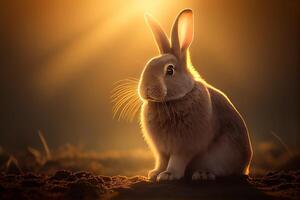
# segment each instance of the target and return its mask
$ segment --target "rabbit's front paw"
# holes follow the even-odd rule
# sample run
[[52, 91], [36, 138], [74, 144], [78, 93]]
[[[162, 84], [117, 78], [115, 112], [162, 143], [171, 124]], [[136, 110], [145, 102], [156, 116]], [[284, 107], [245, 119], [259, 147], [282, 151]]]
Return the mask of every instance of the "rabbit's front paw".
[[216, 177], [215, 174], [211, 173], [212, 172], [199, 171], [195, 171], [192, 176], [192, 180], [194, 181], [209, 180], [215, 180]]
[[151, 181], [155, 181], [157, 177], [161, 172], [161, 170], [155, 169], [154, 169], [148, 172], [148, 179], [153, 180]]
[[157, 180], [158, 182], [163, 181], [168, 181], [177, 180], [183, 177], [179, 175], [176, 175], [176, 173], [168, 171], [163, 171], [165, 172], [161, 172], [157, 177]]

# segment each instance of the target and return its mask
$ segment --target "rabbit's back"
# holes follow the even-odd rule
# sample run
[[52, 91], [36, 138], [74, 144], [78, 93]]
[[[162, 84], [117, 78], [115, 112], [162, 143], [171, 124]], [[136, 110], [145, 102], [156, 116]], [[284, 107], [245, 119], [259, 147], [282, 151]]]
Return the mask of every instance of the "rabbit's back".
[[[214, 143], [210, 144], [210, 149], [206, 156], [208, 160], [219, 157], [224, 160], [224, 165], [227, 165], [228, 165], [228, 171], [232, 171], [231, 173], [239, 174], [242, 173], [247, 173], [248, 168], [252, 157], [252, 151], [251, 144], [247, 128], [245, 123], [241, 115], [227, 97], [227, 96], [220, 91], [209, 85], [208, 86], [208, 90], [210, 94], [211, 98], [213, 114], [213, 118], [215, 130], [214, 129], [215, 135]], [[217, 166], [222, 166], [222, 165], [218, 163]], [[226, 167], [224, 166], [222, 170]]]
[[208, 90], [210, 94], [211, 98], [212, 105], [213, 115], [214, 120], [218, 128], [218, 129], [214, 131], [218, 134], [228, 134], [228, 137], [231, 138], [234, 143], [240, 148], [241, 152], [247, 154], [251, 153], [251, 147], [247, 128], [245, 122], [240, 114], [225, 94], [220, 91], [209, 85], [208, 86]]

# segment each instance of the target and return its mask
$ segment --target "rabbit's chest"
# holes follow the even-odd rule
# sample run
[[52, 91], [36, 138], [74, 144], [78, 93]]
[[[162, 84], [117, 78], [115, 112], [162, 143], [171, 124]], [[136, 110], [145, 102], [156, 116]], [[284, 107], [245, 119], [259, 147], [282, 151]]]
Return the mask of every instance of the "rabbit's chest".
[[[192, 108], [188, 107], [184, 109], [178, 109], [173, 105], [169, 105], [162, 104], [158, 105], [147, 105], [143, 106], [142, 115], [142, 125], [145, 130], [146, 138], [149, 137], [156, 146], [158, 148], [168, 153], [185, 148], [194, 148], [198, 145], [192, 145], [200, 140], [203, 132], [200, 130], [205, 130], [205, 123], [206, 119], [199, 118], [199, 108]], [[191, 144], [188, 147], [187, 144]]]

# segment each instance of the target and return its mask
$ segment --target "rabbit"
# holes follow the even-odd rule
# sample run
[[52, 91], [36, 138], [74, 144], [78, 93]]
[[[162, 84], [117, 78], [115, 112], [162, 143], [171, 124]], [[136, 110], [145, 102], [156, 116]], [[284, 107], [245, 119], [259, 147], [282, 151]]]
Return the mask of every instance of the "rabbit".
[[224, 93], [204, 81], [192, 65], [190, 60], [189, 49], [193, 39], [193, 13], [191, 9], [184, 9], [177, 16], [173, 24], [170, 41], [159, 24], [150, 14], [145, 14], [145, 19], [151, 30], [159, 51], [159, 56], [150, 59], [145, 66], [141, 74], [138, 85], [138, 93], [142, 101], [140, 122], [144, 138], [155, 157], [155, 168], [148, 173], [149, 180], [160, 181], [177, 180], [183, 178], [187, 174], [191, 174], [192, 180], [213, 180], [218, 176], [241, 175], [248, 175], [252, 154], [252, 149], [247, 127], [242, 117]]

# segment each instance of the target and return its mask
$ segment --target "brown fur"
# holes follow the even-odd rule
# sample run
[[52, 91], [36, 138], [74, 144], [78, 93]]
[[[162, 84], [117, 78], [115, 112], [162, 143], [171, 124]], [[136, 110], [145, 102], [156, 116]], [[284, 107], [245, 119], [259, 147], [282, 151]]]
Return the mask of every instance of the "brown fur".
[[[252, 151], [247, 129], [245, 124], [241, 116], [227, 97], [220, 91], [211, 86], [201, 79], [190, 65], [188, 61], [188, 48], [192, 40], [192, 33], [188, 32], [193, 30], [192, 23], [192, 11], [188, 9], [182, 11], [176, 19], [172, 29], [172, 45], [171, 52], [165, 52], [160, 56], [153, 59], [148, 62], [141, 76], [139, 84], [139, 93], [143, 101], [141, 116], [141, 124], [145, 138], [156, 158], [156, 164], [155, 169], [149, 172], [149, 178], [160, 180], [170, 180], [182, 178], [186, 172], [191, 172], [193, 179], [212, 179], [216, 176], [225, 176], [235, 174], [247, 174], [252, 155]], [[183, 23], [184, 20], [188, 22], [187, 26], [187, 32], [182, 41], [183, 46], [179, 43], [179, 39], [175, 37], [180, 31], [179, 24]], [[151, 27], [154, 25], [153, 31], [159, 31], [154, 34], [156, 38], [160, 38], [156, 42], [161, 42], [165, 37], [158, 25], [151, 20]], [[171, 63], [175, 67], [174, 74], [170, 75], [166, 75], [164, 68]], [[166, 48], [162, 49], [168, 42], [164, 41], [163, 45], [157, 45], [163, 52]]]

